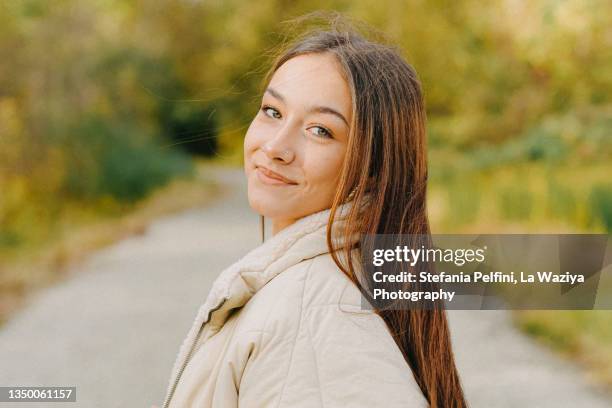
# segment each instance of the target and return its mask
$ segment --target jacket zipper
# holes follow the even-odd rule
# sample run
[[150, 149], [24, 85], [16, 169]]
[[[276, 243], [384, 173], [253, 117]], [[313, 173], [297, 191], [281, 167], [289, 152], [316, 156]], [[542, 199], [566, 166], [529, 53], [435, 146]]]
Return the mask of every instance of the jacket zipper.
[[170, 402], [172, 398], [177, 386], [181, 376], [192, 356], [195, 347], [203, 331], [203, 329], [206, 324], [210, 319], [211, 314], [221, 308], [227, 299], [228, 298], [224, 298], [217, 307], [211, 309], [205, 321], [202, 323], [196, 336], [190, 347], [188, 354], [181, 366], [174, 381], [162, 406], [162, 408], [168, 408]]

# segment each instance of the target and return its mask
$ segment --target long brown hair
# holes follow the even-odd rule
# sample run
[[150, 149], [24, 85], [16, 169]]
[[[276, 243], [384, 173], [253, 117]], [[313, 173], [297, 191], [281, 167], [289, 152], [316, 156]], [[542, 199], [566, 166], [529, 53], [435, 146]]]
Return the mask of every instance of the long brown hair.
[[[335, 56], [342, 67], [352, 95], [352, 120], [345, 160], [339, 181], [339, 186], [332, 204], [327, 234], [327, 243], [335, 263], [362, 290], [351, 255], [352, 247], [342, 247], [344, 263], [340, 260], [332, 239], [332, 228], [338, 207], [351, 198], [356, 205], [350, 207], [343, 232], [346, 242], [357, 234], [411, 234], [431, 236], [426, 208], [427, 168], [426, 145], [426, 117], [420, 82], [414, 69], [404, 59], [396, 47], [368, 39], [357, 31], [354, 25], [336, 14], [331, 21], [331, 28], [317, 28], [300, 33], [276, 58], [264, 81], [265, 87], [277, 69], [288, 60], [299, 55], [328, 52]], [[375, 311], [382, 317], [411, 369], [418, 384], [431, 407], [467, 407], [454, 361], [446, 314], [443, 309], [423, 310], [391, 308]]]

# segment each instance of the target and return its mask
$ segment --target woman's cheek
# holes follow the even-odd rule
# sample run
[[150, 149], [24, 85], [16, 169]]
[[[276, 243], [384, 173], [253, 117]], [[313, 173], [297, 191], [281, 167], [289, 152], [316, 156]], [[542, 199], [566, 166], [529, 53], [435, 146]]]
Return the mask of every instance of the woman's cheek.
[[[314, 201], [325, 201], [324, 205], [331, 205], [330, 199], [335, 193], [338, 178], [342, 161], [338, 156], [339, 152], [335, 151], [330, 151], [329, 146], [322, 146], [324, 147], [315, 151], [311, 151], [305, 164], [305, 173], [308, 184], [310, 194], [315, 196], [309, 198]], [[327, 150], [323, 149], [327, 147]]]
[[247, 162], [251, 159], [252, 155], [254, 152], [253, 134], [251, 130], [251, 128], [250, 127], [245, 136], [244, 143], [244, 156]]
[[245, 136], [244, 143], [244, 152], [245, 162], [247, 162], [251, 165], [254, 165], [253, 158], [258, 149], [260, 149], [262, 144], [265, 143], [264, 138], [260, 135], [264, 134], [258, 128], [257, 124], [253, 123], [249, 128]]
[[343, 158], [345, 150], [339, 148], [330, 148], [326, 151], [319, 155], [320, 160], [318, 160], [317, 166], [320, 178], [328, 181], [338, 178], [341, 170]]

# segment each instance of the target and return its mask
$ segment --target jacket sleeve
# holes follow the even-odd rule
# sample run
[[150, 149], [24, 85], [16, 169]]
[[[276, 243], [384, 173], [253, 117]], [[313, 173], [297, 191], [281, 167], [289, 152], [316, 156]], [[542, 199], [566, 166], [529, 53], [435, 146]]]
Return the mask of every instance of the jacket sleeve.
[[[279, 317], [271, 319], [263, 336], [265, 340], [260, 343], [260, 352], [249, 361], [241, 381], [239, 406], [243, 408], [258, 407], [296, 408], [393, 407], [424, 408], [428, 405], [408, 366], [380, 316], [357, 307], [345, 308], [315, 283], [311, 286], [306, 278], [300, 293], [295, 293], [295, 288], [287, 289], [294, 292], [273, 313]], [[320, 298], [310, 291], [322, 294]]]
[[342, 311], [336, 306], [314, 308], [308, 312], [303, 322], [303, 336], [296, 353], [302, 355], [303, 364], [295, 363], [292, 375], [288, 380], [290, 384], [287, 390], [288, 396], [293, 395], [292, 401], [289, 397], [281, 407], [291, 407], [298, 402], [309, 389], [301, 386], [304, 374], [315, 379], [320, 400], [318, 407], [406, 407], [423, 408], [428, 406], [426, 401], [399, 349], [389, 333], [383, 320], [374, 313], [354, 313]]

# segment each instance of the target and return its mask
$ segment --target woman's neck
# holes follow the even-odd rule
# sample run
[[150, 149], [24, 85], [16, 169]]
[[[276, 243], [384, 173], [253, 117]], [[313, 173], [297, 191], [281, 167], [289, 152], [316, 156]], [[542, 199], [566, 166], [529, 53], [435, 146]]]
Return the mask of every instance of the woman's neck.
[[273, 219], [272, 222], [272, 235], [274, 235], [283, 229], [294, 223], [297, 220], [293, 219]]

